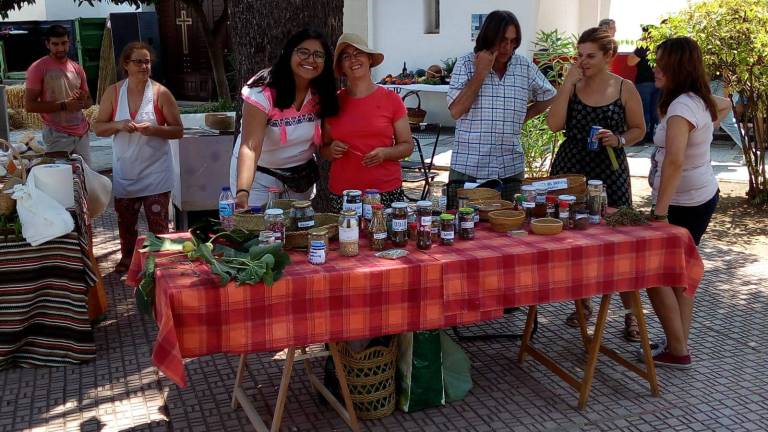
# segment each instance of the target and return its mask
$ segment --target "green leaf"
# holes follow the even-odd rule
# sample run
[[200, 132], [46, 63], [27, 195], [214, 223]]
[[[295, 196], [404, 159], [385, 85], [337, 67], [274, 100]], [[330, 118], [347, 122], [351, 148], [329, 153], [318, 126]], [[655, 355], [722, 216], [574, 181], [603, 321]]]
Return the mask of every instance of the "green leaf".
[[217, 260], [214, 256], [208, 244], [200, 244], [197, 249], [198, 255], [207, 263], [208, 263], [213, 273], [219, 276], [221, 285], [228, 283], [237, 273], [237, 270]]
[[149, 255], [145, 261], [143, 269], [139, 276], [140, 281], [135, 291], [135, 297], [138, 311], [149, 316], [154, 316], [155, 292], [155, 281], [156, 259], [154, 255]]
[[147, 234], [144, 242], [142, 251], [154, 252], [167, 251], [179, 251], [183, 250], [183, 244], [185, 240], [182, 239], [178, 240], [170, 240], [172, 239], [158, 237], [151, 232]]

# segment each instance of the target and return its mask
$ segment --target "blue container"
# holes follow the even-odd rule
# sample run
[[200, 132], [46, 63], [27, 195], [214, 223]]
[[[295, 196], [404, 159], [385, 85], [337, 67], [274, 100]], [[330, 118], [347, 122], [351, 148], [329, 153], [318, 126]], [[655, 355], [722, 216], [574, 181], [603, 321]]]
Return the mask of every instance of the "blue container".
[[600, 143], [597, 134], [603, 128], [600, 126], [592, 126], [590, 131], [589, 138], [587, 144], [587, 149], [590, 151], [598, 151], [600, 147]]

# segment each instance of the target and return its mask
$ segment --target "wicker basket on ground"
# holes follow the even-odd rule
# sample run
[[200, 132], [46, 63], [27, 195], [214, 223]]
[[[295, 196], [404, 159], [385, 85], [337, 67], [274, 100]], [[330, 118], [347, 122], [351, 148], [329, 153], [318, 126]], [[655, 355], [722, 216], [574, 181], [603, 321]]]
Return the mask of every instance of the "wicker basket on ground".
[[565, 188], [550, 190], [551, 193], [558, 195], [562, 195], [564, 194], [576, 196], [577, 201], [580, 202], [584, 201], [586, 197], [587, 187], [587, 182], [585, 176], [577, 174], [565, 174], [561, 175], [538, 178], [525, 178], [522, 183], [525, 185], [532, 184], [540, 181], [544, 181], [562, 179], [567, 179], [568, 186]]
[[339, 343], [338, 348], [354, 408], [358, 417], [362, 419], [377, 419], [389, 415], [394, 411], [396, 403], [395, 380], [397, 349], [397, 337], [392, 337], [389, 345], [385, 347], [381, 346], [371, 348], [358, 352], [353, 352], [346, 343]]
[[427, 112], [421, 108], [421, 100], [418, 92], [414, 91], [409, 91], [403, 95], [402, 100], [405, 101], [409, 96], [415, 95], [417, 99], [417, 107], [407, 107], [407, 115], [409, 123], [418, 124], [424, 122]]

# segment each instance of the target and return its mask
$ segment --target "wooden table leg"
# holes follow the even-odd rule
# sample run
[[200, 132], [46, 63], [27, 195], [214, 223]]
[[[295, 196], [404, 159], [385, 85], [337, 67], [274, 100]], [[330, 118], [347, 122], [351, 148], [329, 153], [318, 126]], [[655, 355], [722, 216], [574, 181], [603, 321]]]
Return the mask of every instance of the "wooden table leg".
[[646, 374], [645, 378], [649, 381], [650, 389], [653, 396], [658, 397], [660, 393], [655, 370], [655, 365], [653, 361], [648, 334], [639, 291], [632, 291], [631, 306], [633, 313], [637, 319], [640, 332], [641, 344], [644, 354], [644, 363], [646, 366]]
[[287, 397], [288, 390], [290, 383], [290, 378], [292, 373], [296, 348], [291, 346], [287, 350], [286, 358], [278, 394], [278, 397], [272, 422], [270, 432], [278, 432], [282, 418]]
[[237, 374], [233, 389], [232, 404], [233, 409], [236, 409], [238, 405], [240, 405], [256, 431], [261, 432], [268, 432], [269, 430], [263, 421], [240, 385], [242, 381], [246, 367], [247, 354], [242, 354], [240, 357], [239, 365]]
[[531, 305], [529, 307], [525, 326], [520, 349], [518, 356], [518, 363], [521, 364], [525, 361], [526, 353], [528, 347], [531, 339], [534, 323], [537, 318], [537, 305]]
[[584, 371], [584, 375], [581, 381], [580, 395], [578, 405], [579, 409], [585, 409], [589, 395], [597, 361], [597, 356], [600, 350], [601, 342], [612, 294], [605, 294], [602, 298], [594, 332], [589, 349]]
[[232, 409], [238, 409], [238, 401], [235, 390], [239, 388], [242, 382], [244, 374], [246, 367], [247, 354], [241, 354], [234, 384], [231, 405]]

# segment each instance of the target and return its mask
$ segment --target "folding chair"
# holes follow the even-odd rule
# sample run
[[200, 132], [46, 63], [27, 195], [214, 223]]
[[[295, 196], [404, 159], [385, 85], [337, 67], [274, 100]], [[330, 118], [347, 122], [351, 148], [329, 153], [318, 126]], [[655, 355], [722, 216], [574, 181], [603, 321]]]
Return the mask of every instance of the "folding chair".
[[[414, 144], [417, 150], [419, 156], [419, 160], [401, 160], [402, 176], [403, 183], [412, 183], [423, 182], [421, 194], [417, 197], [406, 193], [406, 198], [412, 201], [425, 200], [429, 192], [430, 184], [437, 175], [432, 169], [435, 154], [440, 135], [440, 124], [434, 123], [410, 124]], [[428, 148], [431, 144], [432, 146], [428, 161], [425, 157], [425, 147]]]

